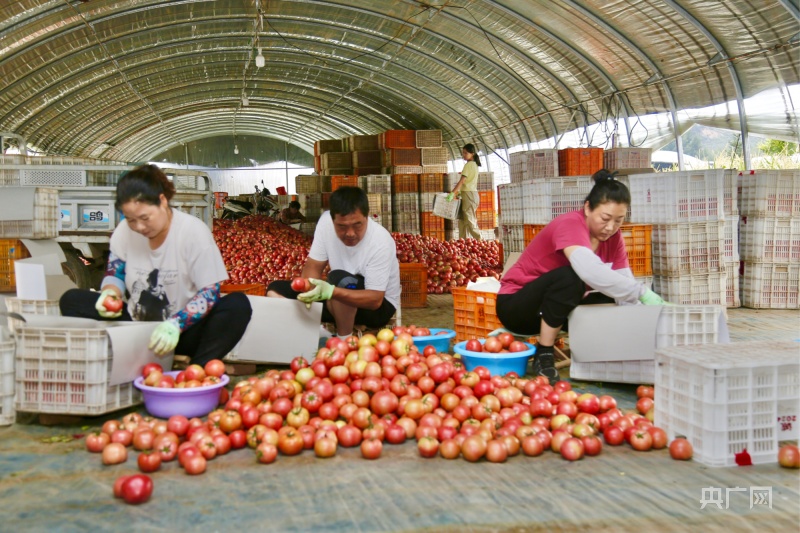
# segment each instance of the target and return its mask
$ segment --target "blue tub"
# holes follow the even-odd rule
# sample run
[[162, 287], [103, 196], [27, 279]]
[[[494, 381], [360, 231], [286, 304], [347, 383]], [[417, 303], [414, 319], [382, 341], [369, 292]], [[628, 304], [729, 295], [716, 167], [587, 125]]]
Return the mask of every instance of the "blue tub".
[[[450, 342], [456, 335], [455, 330], [440, 328], [430, 328], [431, 334], [430, 336], [420, 336], [412, 337], [414, 345], [422, 352], [426, 346], [433, 346], [438, 352], [447, 353], [450, 351]], [[436, 334], [440, 332], [447, 332], [444, 334]]]
[[[529, 348], [529, 350], [511, 353], [499, 353], [477, 352], [468, 351], [465, 349], [466, 341], [462, 341], [454, 346], [454, 351], [459, 354], [467, 370], [471, 371], [478, 366], [483, 366], [487, 368], [492, 375], [504, 375], [510, 372], [515, 372], [520, 376], [526, 375], [527, 362], [530, 357], [534, 355], [536, 349], [534, 345], [525, 343]], [[484, 339], [480, 339], [480, 343], [484, 344]]]

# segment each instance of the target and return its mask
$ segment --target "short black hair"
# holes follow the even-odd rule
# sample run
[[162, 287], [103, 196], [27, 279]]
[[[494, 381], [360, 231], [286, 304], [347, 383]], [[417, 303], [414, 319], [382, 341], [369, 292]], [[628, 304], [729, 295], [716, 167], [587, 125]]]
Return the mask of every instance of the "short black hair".
[[610, 202], [621, 204], [630, 205], [631, 201], [631, 196], [627, 187], [615, 178], [617, 171], [612, 172], [606, 169], [600, 169], [592, 175], [594, 185], [585, 200], [589, 205], [590, 209], [593, 210], [599, 205]]
[[299, 210], [301, 207], [301, 203], [300, 205], [299, 201], [293, 200], [295, 201], [291, 201], [288, 205], [289, 208], [293, 208]]
[[369, 204], [367, 195], [365, 191], [359, 187], [345, 186], [337, 189], [331, 195], [329, 201], [329, 208], [332, 219], [337, 215], [347, 216], [359, 210], [365, 217], [369, 217]]
[[141, 202], [152, 205], [157, 205], [161, 204], [160, 195], [164, 195], [169, 202], [175, 193], [175, 187], [166, 175], [158, 166], [150, 164], [137, 167], [123, 175], [117, 185], [115, 206], [117, 210], [121, 210], [121, 206], [131, 201]]

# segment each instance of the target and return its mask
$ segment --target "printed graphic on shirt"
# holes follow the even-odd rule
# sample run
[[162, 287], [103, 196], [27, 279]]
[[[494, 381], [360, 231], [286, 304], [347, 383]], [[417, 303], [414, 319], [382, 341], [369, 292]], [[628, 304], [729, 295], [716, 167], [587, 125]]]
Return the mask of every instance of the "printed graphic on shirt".
[[153, 269], [145, 276], [138, 273], [137, 278], [133, 285], [131, 299], [136, 302], [132, 314], [135, 321], [165, 321], [174, 311], [174, 305], [170, 303], [165, 286], [176, 283], [176, 276], [161, 272], [157, 269]]

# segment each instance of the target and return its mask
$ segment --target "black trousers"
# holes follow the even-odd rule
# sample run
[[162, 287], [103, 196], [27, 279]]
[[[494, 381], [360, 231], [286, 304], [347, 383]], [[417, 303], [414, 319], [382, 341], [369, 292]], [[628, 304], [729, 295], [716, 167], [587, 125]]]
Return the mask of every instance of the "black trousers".
[[535, 335], [540, 333], [542, 319], [553, 328], [561, 326], [564, 331], [568, 330], [567, 315], [579, 305], [607, 303], [614, 303], [613, 299], [600, 293], [592, 293], [585, 298], [586, 285], [573, 270], [571, 266], [567, 265], [549, 272], [530, 282], [515, 293], [498, 295], [496, 306], [497, 315], [504, 327], [515, 333]]
[[[369, 328], [379, 328], [384, 326], [390, 321], [396, 310], [394, 306], [384, 298], [379, 308], [375, 310], [357, 308], [355, 319], [355, 325], [363, 325]], [[333, 270], [328, 273], [327, 282], [339, 287], [356, 290], [365, 290], [364, 277], [360, 275], [355, 275], [343, 270]], [[268, 292], [273, 291], [288, 299], [297, 299], [298, 293], [291, 288], [291, 282], [286, 280], [278, 280], [273, 282], [266, 288]], [[328, 309], [327, 302], [323, 302], [323, 308], [321, 320], [325, 322], [335, 323], [335, 319]]]
[[[203, 319], [182, 332], [175, 350], [175, 354], [190, 356], [193, 363], [202, 365], [213, 359], [222, 359], [232, 350], [242, 337], [249, 323], [252, 313], [251, 304], [244, 293], [231, 293], [221, 298]], [[100, 316], [95, 308], [100, 293], [84, 289], [70, 289], [61, 298], [59, 304], [62, 316], [67, 316], [112, 321], [132, 321], [127, 307], [123, 307], [122, 315], [115, 319], [107, 319]]]

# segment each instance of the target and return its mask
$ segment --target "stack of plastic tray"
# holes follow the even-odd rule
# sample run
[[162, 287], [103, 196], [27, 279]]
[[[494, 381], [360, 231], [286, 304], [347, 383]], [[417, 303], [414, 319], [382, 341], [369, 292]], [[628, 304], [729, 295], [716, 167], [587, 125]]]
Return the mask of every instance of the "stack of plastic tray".
[[347, 149], [352, 152], [367, 151], [371, 151], [378, 150], [379, 146], [379, 139], [378, 135], [352, 135], [348, 137], [348, 142]]
[[109, 379], [113, 356], [109, 339], [105, 329], [61, 328], [26, 327], [16, 330], [17, 347], [15, 365], [16, 410], [27, 412], [84, 415], [99, 415], [141, 403], [141, 394], [131, 383], [110, 386]]
[[723, 220], [677, 224], [657, 224], [652, 226], [652, 241], [653, 271], [656, 275], [671, 276], [675, 275], [720, 272], [723, 267], [721, 259], [724, 251]]
[[502, 225], [513, 224], [523, 224], [524, 213], [523, 206], [523, 183], [510, 183], [498, 186], [498, 207], [500, 222]]
[[509, 154], [509, 161], [510, 183], [518, 183], [528, 179], [527, 170], [528, 151], [518, 152]]
[[488, 230], [492, 229], [496, 227], [496, 219], [494, 209], [483, 209], [479, 208], [476, 212], [476, 216], [478, 224], [479, 230]]
[[685, 436], [693, 445], [693, 460], [709, 466], [736, 466], [736, 455], [746, 450], [754, 464], [777, 463], [779, 441], [797, 440], [800, 434], [797, 423], [785, 425], [781, 422], [787, 419], [795, 421], [800, 413], [800, 362], [797, 357], [798, 347], [797, 342], [753, 341], [744, 343], [665, 348], [656, 351], [655, 398], [655, 424], [665, 429], [670, 440], [678, 436]]
[[382, 194], [367, 193], [368, 203], [369, 214], [380, 214], [382, 211]]
[[785, 170], [781, 171], [752, 171], [739, 174], [740, 194], [739, 198], [742, 221], [740, 228], [740, 246], [743, 263], [742, 294], [742, 305], [746, 307], [792, 309], [800, 309], [800, 296], [798, 292], [800, 284], [800, 170]]
[[323, 193], [316, 193], [314, 194], [298, 194], [297, 200], [301, 205], [301, 211], [308, 221], [317, 221], [323, 212], [322, 197]]
[[[723, 312], [722, 306], [685, 306], [677, 305], [663, 307], [657, 323], [655, 345], [657, 349], [678, 346], [696, 346], [719, 343], [720, 316]], [[573, 359], [570, 365], [570, 378], [574, 379], [621, 383], [653, 383], [655, 378], [655, 363], [654, 359], [644, 360], [578, 362]]]
[[387, 149], [383, 151], [382, 162], [385, 167], [393, 166], [421, 166], [421, 150], [416, 148], [412, 148], [408, 149]]

